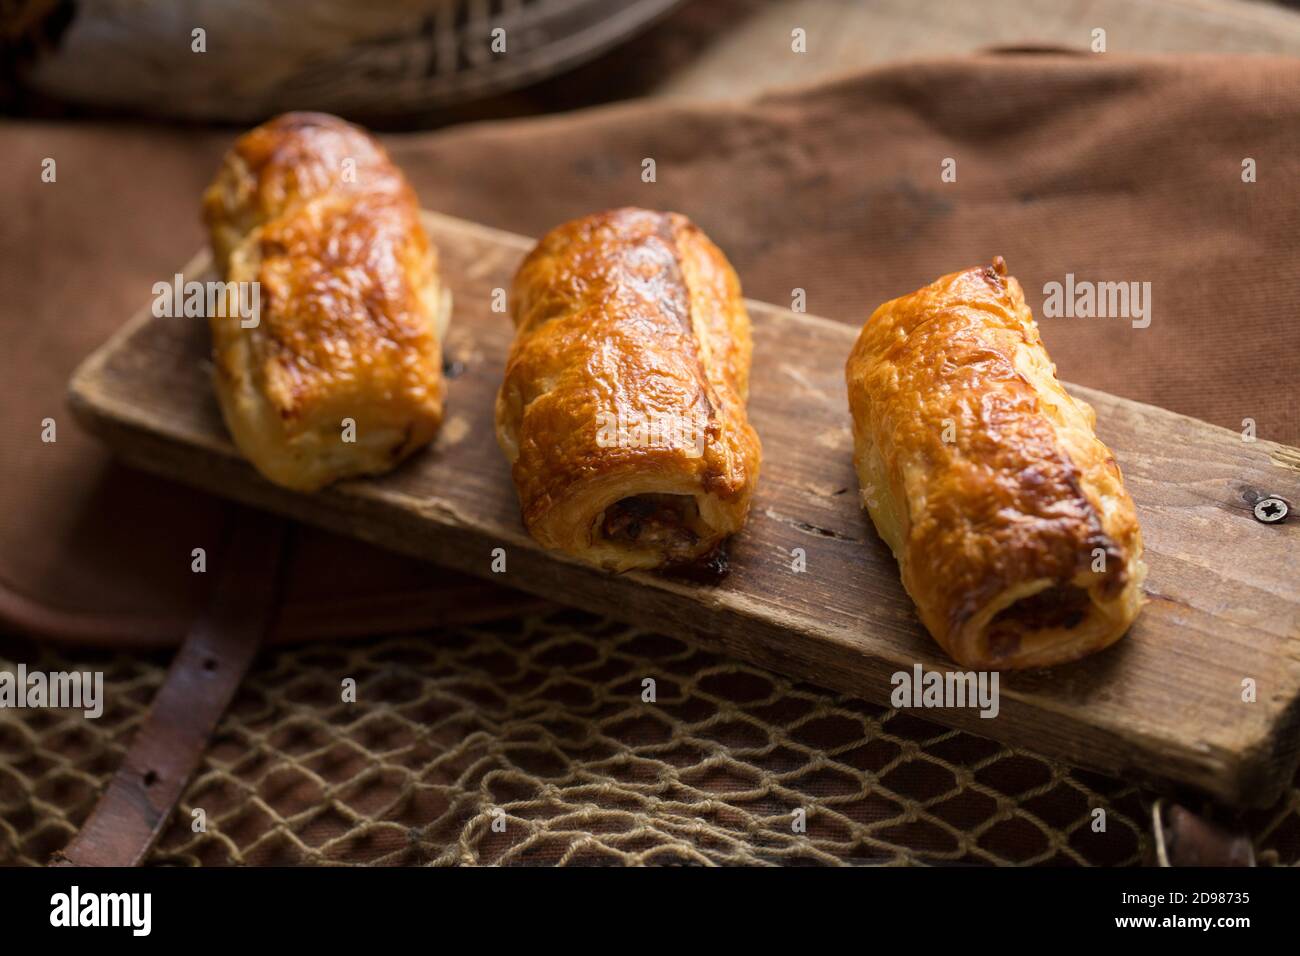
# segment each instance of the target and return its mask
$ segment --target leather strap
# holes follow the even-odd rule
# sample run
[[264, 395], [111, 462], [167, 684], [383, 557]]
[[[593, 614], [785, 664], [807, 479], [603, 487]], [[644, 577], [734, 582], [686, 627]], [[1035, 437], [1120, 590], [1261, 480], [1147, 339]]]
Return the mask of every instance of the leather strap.
[[1160, 866], [1180, 866], [1250, 867], [1255, 865], [1254, 851], [1249, 837], [1242, 833], [1234, 832], [1195, 814], [1183, 806], [1158, 799], [1153, 806], [1153, 825], [1157, 863]]
[[210, 735], [235, 694], [259, 648], [275, 612], [286, 529], [284, 520], [248, 510], [236, 516], [207, 612], [192, 625], [118, 771], [77, 835], [64, 850], [52, 856], [51, 865], [134, 866], [141, 862], [160, 833], [207, 746]]

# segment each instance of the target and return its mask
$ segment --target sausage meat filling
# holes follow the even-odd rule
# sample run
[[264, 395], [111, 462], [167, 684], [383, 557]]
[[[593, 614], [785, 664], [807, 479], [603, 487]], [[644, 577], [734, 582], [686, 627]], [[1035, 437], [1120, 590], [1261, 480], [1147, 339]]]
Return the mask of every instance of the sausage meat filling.
[[1077, 626], [1085, 619], [1091, 602], [1087, 591], [1072, 584], [1061, 584], [1049, 588], [1015, 602], [997, 614], [990, 624], [991, 629], [1000, 630], [999, 625], [1010, 624], [1019, 629], [1036, 630], [1060, 628], [1070, 629]]
[[625, 542], [642, 547], [660, 549], [667, 557], [684, 559], [691, 557], [700, 537], [696, 530], [699, 522], [698, 504], [693, 497], [686, 495], [658, 494], [651, 493], [621, 499], [605, 511], [601, 524], [601, 532], [607, 540]]

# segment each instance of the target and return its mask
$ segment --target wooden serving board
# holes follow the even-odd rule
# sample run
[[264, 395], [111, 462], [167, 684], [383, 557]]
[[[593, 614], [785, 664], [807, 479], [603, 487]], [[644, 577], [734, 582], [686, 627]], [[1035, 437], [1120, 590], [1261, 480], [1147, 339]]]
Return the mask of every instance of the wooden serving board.
[[[70, 384], [70, 402], [81, 421], [129, 462], [224, 495], [564, 602], [672, 632], [683, 631], [730, 655], [878, 703], [887, 703], [897, 671], [957, 669], [920, 627], [892, 557], [859, 507], [842, 368], [856, 330], [761, 303], [750, 303], [755, 344], [749, 412], [764, 448], [762, 475], [746, 530], [732, 541], [730, 574], [714, 586], [642, 573], [610, 577], [539, 549], [523, 529], [506, 463], [495, 441], [491, 412], [512, 331], [508, 317], [490, 310], [493, 288], [505, 288], [532, 240], [427, 213], [456, 302], [446, 355], [460, 373], [450, 382], [447, 419], [435, 446], [383, 478], [345, 482], [312, 496], [285, 491], [263, 480], [234, 452], [211, 392], [206, 321], [140, 314], [81, 365]], [[1001, 674], [999, 714], [986, 720], [974, 709], [924, 709], [917, 715], [1130, 779], [1182, 783], [1234, 804], [1260, 804], [1275, 798], [1294, 770], [1300, 746], [1300, 519], [1268, 526], [1253, 519], [1251, 503], [1262, 492], [1300, 504], [1300, 451], [1265, 441], [1247, 442], [1229, 430], [1087, 389], [1073, 388], [1097, 409], [1100, 435], [1116, 453], [1138, 506], [1147, 548], [1149, 603], [1128, 637], [1086, 661], [1049, 670]], [[212, 278], [206, 253], [184, 267], [186, 280]], [[506, 572], [491, 571], [495, 548], [506, 549]], [[1243, 680], [1256, 682], [1256, 701], [1243, 702]], [[806, 554], [806, 572], [795, 572], [794, 548]]]

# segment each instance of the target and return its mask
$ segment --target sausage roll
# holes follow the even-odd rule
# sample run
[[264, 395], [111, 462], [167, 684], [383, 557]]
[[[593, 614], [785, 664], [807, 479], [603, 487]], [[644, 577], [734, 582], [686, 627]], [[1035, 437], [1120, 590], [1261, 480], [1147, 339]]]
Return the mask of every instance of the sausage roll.
[[759, 472], [761, 445], [745, 414], [751, 349], [750, 326], [735, 273], [719, 249], [684, 216], [627, 208], [596, 214], [559, 226], [542, 239], [521, 265], [512, 287], [512, 316], [516, 330], [496, 408], [497, 438], [511, 465], [525, 525], [538, 543], [610, 571], [644, 569], [704, 560], [743, 525]]
[[216, 391], [225, 421], [240, 451], [272, 482], [299, 490], [313, 490], [343, 477], [384, 472], [433, 438], [442, 419], [444, 394], [440, 340], [449, 317], [450, 299], [440, 285], [436, 252], [420, 222], [416, 195], [382, 148], [369, 134], [335, 117], [316, 113], [287, 113], [241, 136], [228, 155], [202, 203], [217, 266], [226, 280], [228, 302], [240, 283], [257, 283], [259, 314], [251, 328], [234, 307], [209, 318], [213, 339]]
[[855, 464], [866, 508], [900, 565], [902, 580], [932, 637], [961, 665], [976, 668], [1028, 668], [1068, 662], [1108, 646], [1125, 634], [1142, 604], [1142, 541], [1134, 507], [1114, 457], [1094, 433], [1095, 413], [1089, 405], [1068, 395], [1060, 385], [1020, 287], [999, 256], [991, 266], [956, 273], [879, 307], [866, 323], [847, 362], [846, 373], [855, 444]]

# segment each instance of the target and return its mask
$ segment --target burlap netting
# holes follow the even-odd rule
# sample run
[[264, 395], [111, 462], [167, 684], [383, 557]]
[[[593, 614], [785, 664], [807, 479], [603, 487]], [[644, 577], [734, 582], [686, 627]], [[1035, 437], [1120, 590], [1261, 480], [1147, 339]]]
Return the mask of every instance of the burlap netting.
[[[447, 632], [266, 651], [247, 679], [149, 863], [248, 864], [954, 863], [1134, 864], [1149, 855], [1149, 794], [1124, 783], [727, 660], [686, 642], [568, 610]], [[167, 656], [65, 654], [20, 640], [0, 641], [0, 668], [103, 669], [108, 705], [98, 721], [63, 710], [0, 710], [0, 864], [41, 864], [71, 837], [110, 778], [163, 676]], [[1273, 808], [1246, 817], [1262, 862], [1294, 864], [1300, 857], [1300, 790], [1294, 789]], [[340, 688], [345, 676], [357, 680], [358, 702], [343, 703]], [[643, 679], [654, 678], [657, 701], [643, 702]], [[207, 832], [193, 831], [194, 808], [205, 811]], [[1105, 833], [1092, 828], [1095, 807], [1106, 810]], [[802, 808], [807, 832], [793, 825]]]

